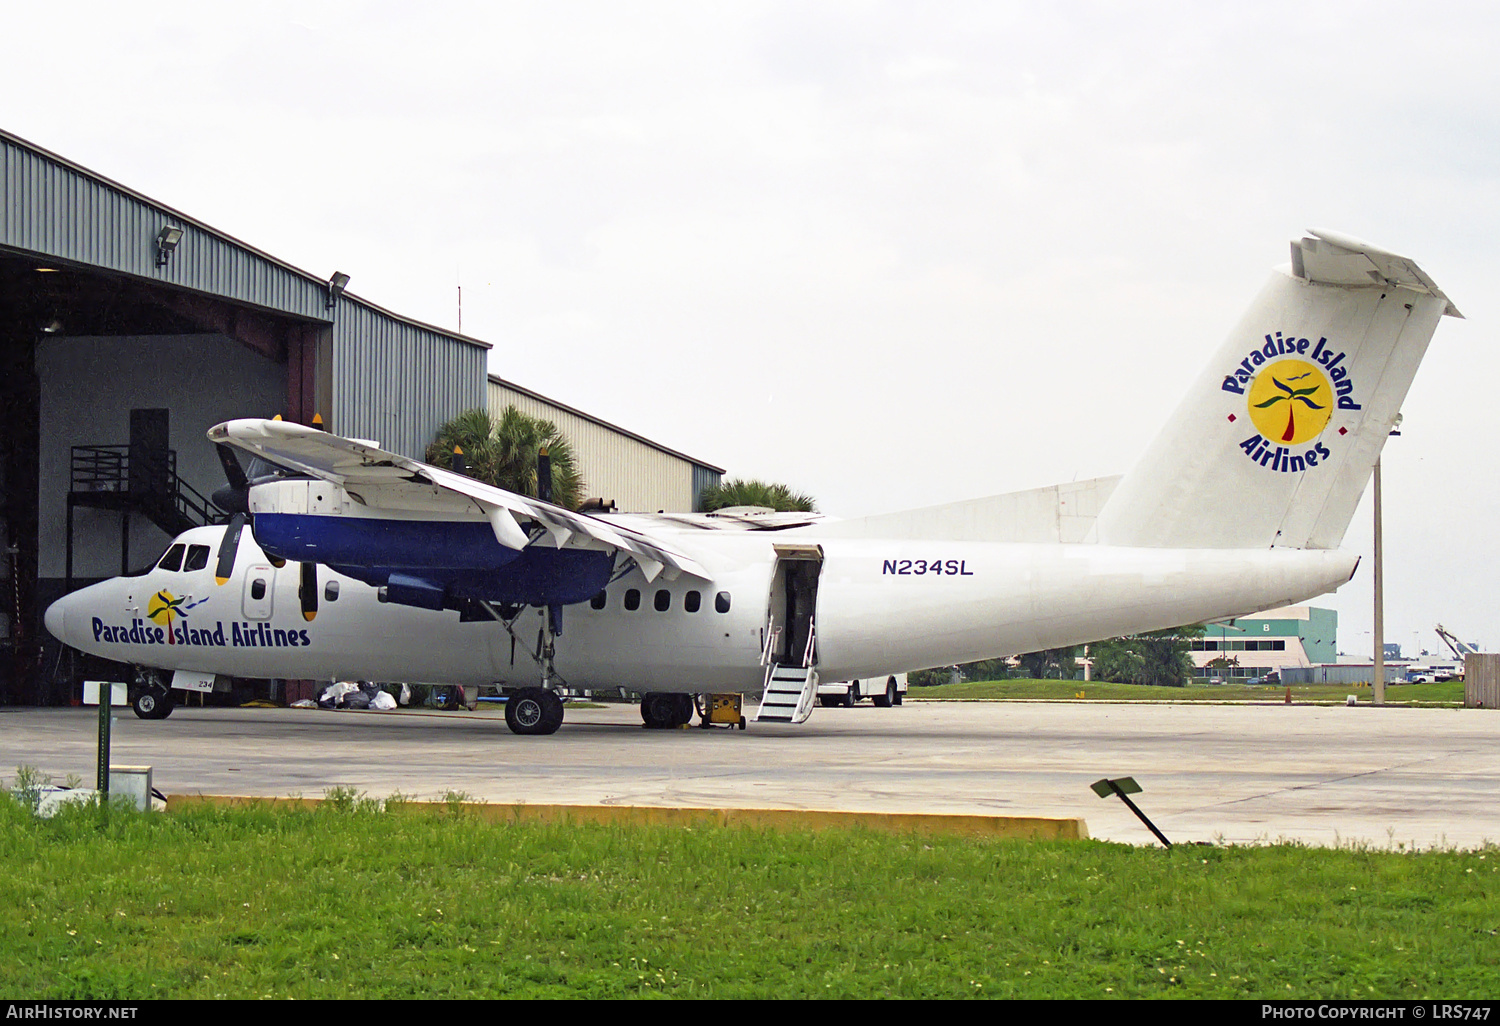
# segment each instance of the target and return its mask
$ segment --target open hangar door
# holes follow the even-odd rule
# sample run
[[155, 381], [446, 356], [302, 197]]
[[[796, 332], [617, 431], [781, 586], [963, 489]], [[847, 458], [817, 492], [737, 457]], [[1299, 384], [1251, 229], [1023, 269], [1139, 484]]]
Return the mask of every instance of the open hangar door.
[[276, 415], [307, 421], [316, 405], [318, 356], [328, 347], [326, 325], [269, 313], [99, 270], [0, 253], [0, 406], [6, 416], [0, 476], [0, 703], [59, 704], [70, 701], [71, 684], [60, 670], [61, 652], [41, 625], [41, 613], [67, 588], [71, 513], [73, 588], [146, 565], [189, 520], [206, 523], [219, 515], [206, 498], [223, 483], [223, 469], [204, 432], [212, 424], [231, 417]]

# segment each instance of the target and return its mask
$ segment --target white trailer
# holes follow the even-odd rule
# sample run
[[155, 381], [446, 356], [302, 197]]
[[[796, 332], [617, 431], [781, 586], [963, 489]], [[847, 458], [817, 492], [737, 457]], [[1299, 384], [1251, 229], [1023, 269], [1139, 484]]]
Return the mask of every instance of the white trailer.
[[886, 707], [902, 704], [908, 688], [908, 673], [903, 673], [840, 681], [819, 681], [817, 691], [819, 703], [825, 707], [842, 706], [852, 706], [865, 698], [870, 698], [877, 707]]

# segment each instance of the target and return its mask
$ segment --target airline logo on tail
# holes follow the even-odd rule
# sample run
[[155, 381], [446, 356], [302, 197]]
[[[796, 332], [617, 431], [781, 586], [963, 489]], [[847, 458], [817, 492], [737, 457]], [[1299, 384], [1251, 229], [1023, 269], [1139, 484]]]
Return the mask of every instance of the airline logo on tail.
[[[1336, 410], [1358, 410], [1362, 407], [1354, 401], [1354, 382], [1345, 363], [1346, 353], [1334, 351], [1325, 336], [1316, 342], [1277, 333], [1265, 335], [1265, 345], [1249, 354], [1223, 381], [1222, 390], [1245, 398], [1245, 414], [1257, 432], [1238, 446], [1251, 460], [1273, 471], [1296, 473], [1312, 468], [1331, 458], [1331, 452], [1320, 439]], [[1230, 423], [1238, 421], [1238, 413], [1229, 414]]]

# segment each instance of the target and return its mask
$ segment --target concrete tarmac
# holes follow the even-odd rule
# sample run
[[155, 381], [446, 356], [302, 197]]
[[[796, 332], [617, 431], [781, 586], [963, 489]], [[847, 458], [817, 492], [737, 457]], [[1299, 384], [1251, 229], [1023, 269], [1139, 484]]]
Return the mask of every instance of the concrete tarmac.
[[[155, 787], [166, 793], [320, 797], [330, 788], [347, 785], [377, 798], [396, 792], [433, 800], [452, 790], [489, 802], [810, 809], [1084, 817], [1092, 837], [1141, 845], [1156, 841], [1116, 798], [1100, 800], [1089, 788], [1100, 777], [1133, 776], [1146, 790], [1134, 799], [1173, 842], [1366, 844], [1378, 847], [1475, 847], [1500, 841], [1500, 711], [1263, 705], [911, 702], [897, 708], [818, 709], [802, 727], [750, 724], [748, 730], [644, 730], [636, 706], [568, 710], [566, 723], [551, 737], [518, 737], [507, 731], [498, 706], [467, 714], [404, 710], [390, 713], [180, 707], [165, 721], [141, 721], [124, 708], [113, 722], [112, 762], [153, 765]], [[27, 764], [62, 781], [69, 773], [94, 782], [97, 710], [0, 708], [0, 778]]]

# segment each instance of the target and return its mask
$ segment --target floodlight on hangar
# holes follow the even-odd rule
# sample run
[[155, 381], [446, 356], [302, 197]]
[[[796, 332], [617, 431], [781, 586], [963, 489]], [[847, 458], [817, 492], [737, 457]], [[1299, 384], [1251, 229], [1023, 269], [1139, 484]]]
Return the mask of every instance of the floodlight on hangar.
[[326, 284], [326, 307], [331, 309], [335, 306], [337, 298], [343, 293], [350, 279], [350, 275], [336, 271]]
[[184, 233], [183, 229], [168, 225], [162, 227], [155, 239], [157, 251], [156, 266], [161, 267], [166, 265], [170, 256], [180, 243]]

